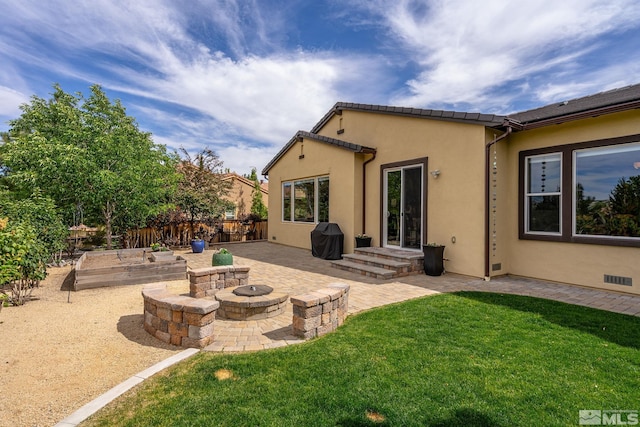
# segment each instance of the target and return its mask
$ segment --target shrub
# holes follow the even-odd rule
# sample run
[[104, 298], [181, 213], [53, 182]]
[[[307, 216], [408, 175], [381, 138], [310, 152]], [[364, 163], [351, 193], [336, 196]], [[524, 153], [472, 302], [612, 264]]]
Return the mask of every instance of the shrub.
[[16, 199], [5, 192], [0, 194], [0, 254], [0, 284], [3, 288], [3, 293], [8, 295], [7, 301], [14, 305], [22, 305], [30, 296], [33, 290], [46, 276], [46, 264], [55, 253], [63, 249], [68, 232], [61, 220], [51, 200], [43, 197], [36, 193], [25, 199]]

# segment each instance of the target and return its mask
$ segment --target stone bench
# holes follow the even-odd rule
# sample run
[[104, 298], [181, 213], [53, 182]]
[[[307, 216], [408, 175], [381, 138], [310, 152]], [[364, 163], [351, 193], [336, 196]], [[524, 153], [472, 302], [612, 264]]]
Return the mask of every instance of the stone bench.
[[213, 341], [215, 313], [219, 306], [219, 302], [211, 299], [198, 299], [187, 296], [171, 294], [166, 288], [166, 284], [151, 284], [145, 286], [142, 291], [144, 302], [144, 328], [148, 333], [166, 343], [182, 347], [201, 348], [205, 347]]
[[293, 334], [298, 337], [306, 339], [317, 337], [335, 330], [343, 323], [348, 311], [348, 298], [350, 285], [342, 283], [333, 283], [324, 288], [302, 295], [292, 296], [290, 300], [293, 306]]
[[230, 287], [245, 286], [249, 284], [249, 275], [250, 267], [246, 266], [214, 266], [204, 268], [189, 270], [188, 274], [190, 285], [190, 296], [194, 298], [202, 298], [215, 295], [218, 290]]

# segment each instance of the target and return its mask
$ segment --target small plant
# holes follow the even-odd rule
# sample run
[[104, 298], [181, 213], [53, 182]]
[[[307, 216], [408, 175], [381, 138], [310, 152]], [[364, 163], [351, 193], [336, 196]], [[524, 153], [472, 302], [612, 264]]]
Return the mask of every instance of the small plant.
[[219, 250], [215, 251], [212, 257], [212, 266], [229, 265], [233, 265], [233, 258], [232, 254], [228, 250], [224, 248], [220, 248]]
[[425, 246], [432, 247], [437, 247], [444, 246], [435, 242], [430, 242], [425, 245]]
[[9, 306], [10, 305], [9, 301], [9, 297], [8, 295], [4, 293], [0, 293], [0, 308], [5, 306]]
[[161, 248], [161, 247], [160, 243], [152, 243], [150, 246], [152, 250], [153, 251], [155, 252], [160, 250]]
[[360, 234], [356, 234], [358, 235], [354, 236], [358, 239], [363, 239], [371, 237], [364, 233]]

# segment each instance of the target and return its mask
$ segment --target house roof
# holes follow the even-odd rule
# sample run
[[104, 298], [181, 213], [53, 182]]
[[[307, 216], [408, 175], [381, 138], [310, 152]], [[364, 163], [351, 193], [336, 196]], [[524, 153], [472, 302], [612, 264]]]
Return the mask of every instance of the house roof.
[[[234, 172], [226, 173], [221, 177], [223, 181], [231, 180], [235, 179], [245, 184], [250, 187], [254, 187], [255, 183], [253, 180], [246, 178]], [[262, 183], [260, 183], [260, 188], [262, 193], [268, 194], [268, 186], [266, 186]]]
[[355, 153], [373, 153], [377, 150], [373, 148], [337, 139], [324, 136], [309, 132], [302, 131], [298, 131], [289, 141], [263, 169], [261, 174], [267, 175], [272, 166], [297, 142], [301, 142], [305, 138], [311, 139], [331, 145], [351, 151]]
[[337, 146], [356, 152], [375, 152], [374, 148], [366, 147], [344, 141], [326, 137], [317, 134], [334, 115], [341, 115], [344, 110], [368, 112], [400, 116], [459, 122], [497, 128], [513, 127], [515, 131], [531, 129], [611, 113], [640, 108], [640, 84], [637, 84], [567, 101], [559, 102], [538, 108], [504, 116], [499, 115], [401, 107], [341, 102], [336, 103], [309, 132], [299, 131], [264, 168], [262, 174], [267, 175], [269, 170], [288, 150], [297, 141], [305, 137]]
[[580, 98], [555, 103], [538, 108], [509, 115], [508, 118], [519, 123], [523, 129], [529, 129], [567, 121], [619, 111], [640, 108], [640, 84], [611, 90]]
[[368, 104], [338, 102], [334, 106], [312, 129], [310, 133], [316, 133], [335, 115], [341, 115], [343, 110], [369, 112], [419, 118], [428, 118], [432, 119], [477, 124], [490, 127], [495, 127], [500, 125], [505, 121], [506, 116], [488, 114], [450, 111], [404, 107], [400, 107]]

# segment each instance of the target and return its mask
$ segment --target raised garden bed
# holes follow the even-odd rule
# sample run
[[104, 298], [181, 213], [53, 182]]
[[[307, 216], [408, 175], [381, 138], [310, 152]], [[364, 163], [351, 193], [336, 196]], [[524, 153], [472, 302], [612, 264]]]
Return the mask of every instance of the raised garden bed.
[[186, 279], [187, 263], [185, 259], [181, 257], [164, 253], [160, 256], [151, 256], [160, 252], [153, 253], [150, 248], [141, 248], [139, 249], [131, 249], [87, 252], [81, 256], [75, 268], [75, 277], [74, 290], [80, 290], [101, 287], [150, 283], [154, 282]]

